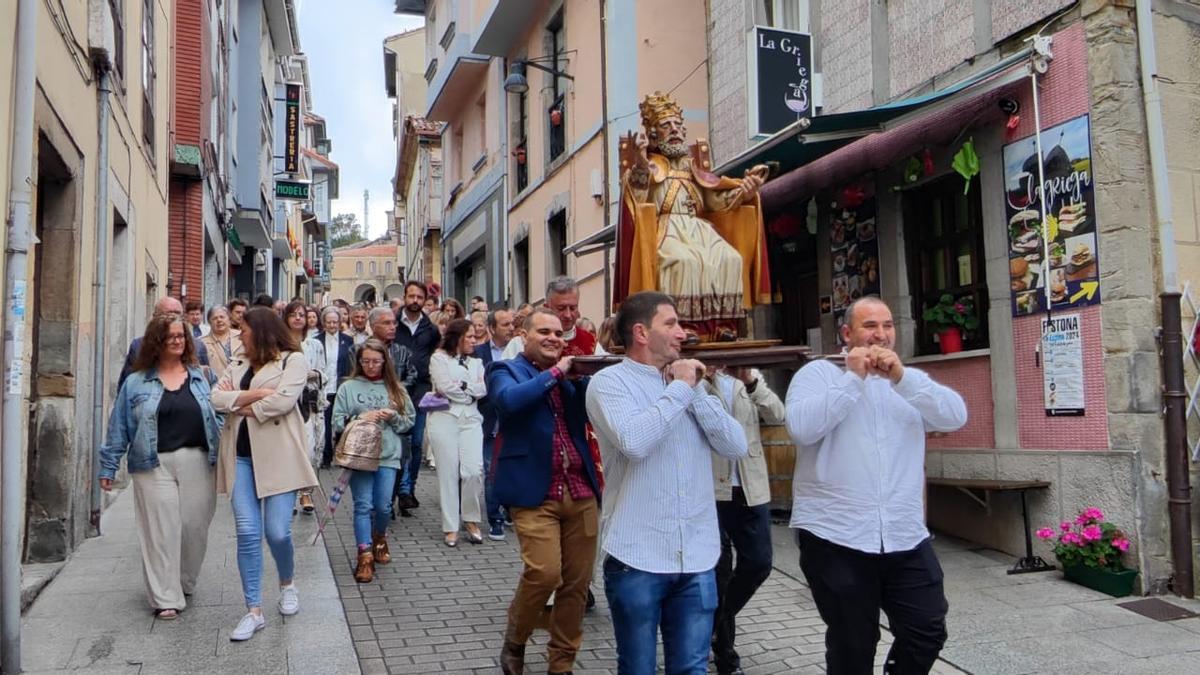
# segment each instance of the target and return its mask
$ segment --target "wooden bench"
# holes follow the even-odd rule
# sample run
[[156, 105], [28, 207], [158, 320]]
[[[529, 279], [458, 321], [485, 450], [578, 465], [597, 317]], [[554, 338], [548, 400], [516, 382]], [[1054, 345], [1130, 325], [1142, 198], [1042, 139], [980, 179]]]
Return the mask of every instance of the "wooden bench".
[[1026, 494], [1030, 490], [1047, 489], [1052, 484], [1048, 481], [1028, 480], [1001, 480], [928, 477], [925, 482], [930, 486], [941, 486], [955, 488], [980, 505], [990, 514], [990, 495], [995, 492], [1019, 492], [1021, 501], [1025, 540], [1025, 556], [1017, 560], [1007, 574], [1014, 574], [1054, 570], [1055, 566], [1048, 564], [1039, 556], [1034, 555], [1032, 549], [1032, 536]]

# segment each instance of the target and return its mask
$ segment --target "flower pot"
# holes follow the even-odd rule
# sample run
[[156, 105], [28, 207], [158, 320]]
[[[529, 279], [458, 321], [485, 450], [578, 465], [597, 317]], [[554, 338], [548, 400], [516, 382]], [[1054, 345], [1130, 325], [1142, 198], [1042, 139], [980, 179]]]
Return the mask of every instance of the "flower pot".
[[961, 329], [956, 326], [944, 329], [938, 333], [940, 350], [942, 354], [948, 354], [962, 352], [962, 336]]
[[1114, 597], [1124, 597], [1131, 594], [1138, 570], [1134, 569], [1126, 569], [1119, 571], [1114, 571], [1109, 569], [1095, 568], [1080, 564], [1063, 567], [1064, 575], [1067, 579], [1081, 585], [1107, 594]]

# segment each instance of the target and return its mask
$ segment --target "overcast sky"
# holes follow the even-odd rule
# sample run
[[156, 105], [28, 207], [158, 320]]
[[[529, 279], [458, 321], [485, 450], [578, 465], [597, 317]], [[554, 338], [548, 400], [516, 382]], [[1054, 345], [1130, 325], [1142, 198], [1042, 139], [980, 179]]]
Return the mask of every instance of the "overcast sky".
[[395, 144], [391, 128], [391, 102], [386, 96], [383, 61], [383, 40], [387, 36], [413, 29], [423, 23], [421, 18], [394, 14], [394, 0], [297, 0], [301, 46], [308, 57], [315, 112], [326, 119], [333, 148], [331, 157], [340, 167], [339, 199], [333, 201], [332, 214], [353, 213], [363, 222], [363, 190], [370, 190], [369, 237], [377, 237], [386, 231], [386, 212], [392, 205], [391, 179], [395, 166]]

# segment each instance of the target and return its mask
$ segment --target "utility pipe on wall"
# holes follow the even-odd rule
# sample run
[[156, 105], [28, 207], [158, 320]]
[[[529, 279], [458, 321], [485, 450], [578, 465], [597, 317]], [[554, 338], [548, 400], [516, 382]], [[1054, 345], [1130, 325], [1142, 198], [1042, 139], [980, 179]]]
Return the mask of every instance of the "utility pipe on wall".
[[11, 153], [4, 309], [4, 335], [5, 377], [0, 386], [3, 401], [2, 428], [0, 443], [0, 672], [7, 674], [21, 672], [21, 627], [20, 622], [21, 568], [20, 538], [25, 491], [22, 470], [22, 455], [25, 436], [25, 369], [27, 364], [25, 344], [27, 295], [27, 258], [32, 239], [33, 162], [35, 127], [37, 0], [19, 0], [17, 11], [12, 148]]
[[99, 536], [103, 496], [97, 476], [100, 464], [99, 452], [103, 437], [104, 405], [106, 385], [105, 372], [107, 360], [105, 350], [106, 341], [107, 263], [109, 244], [111, 237], [111, 210], [108, 203], [109, 135], [111, 81], [107, 64], [97, 64], [98, 102], [98, 144], [96, 206], [97, 265], [95, 269], [93, 285], [95, 320], [94, 324], [91, 435], [90, 516], [92, 536]]
[[1161, 291], [1160, 302], [1162, 316], [1161, 363], [1164, 392], [1164, 417], [1169, 526], [1173, 570], [1171, 586], [1174, 593], [1190, 598], [1194, 596], [1193, 553], [1191, 538], [1191, 498], [1186, 430], [1186, 397], [1184, 377], [1182, 324], [1173, 221], [1160, 93], [1158, 87], [1152, 8], [1150, 0], [1136, 0], [1136, 17], [1141, 81], [1146, 122], [1150, 172], [1159, 242]]

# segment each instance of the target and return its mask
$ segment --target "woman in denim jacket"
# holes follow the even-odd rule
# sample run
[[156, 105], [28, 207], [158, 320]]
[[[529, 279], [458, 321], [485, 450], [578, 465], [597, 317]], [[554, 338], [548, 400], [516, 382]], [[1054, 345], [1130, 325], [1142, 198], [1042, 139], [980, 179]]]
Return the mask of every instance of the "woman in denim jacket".
[[134, 365], [134, 372], [124, 381], [110, 416], [107, 438], [100, 451], [100, 488], [110, 491], [123, 455], [126, 459], [132, 482], [146, 588], [151, 607], [160, 619], [174, 619], [186, 606], [186, 596], [193, 593], [206, 550], [208, 531], [215, 507], [214, 470], [222, 422], [211, 405], [209, 376], [198, 366], [194, 342], [187, 337], [185, 324], [178, 315], [154, 318], [148, 326]]

